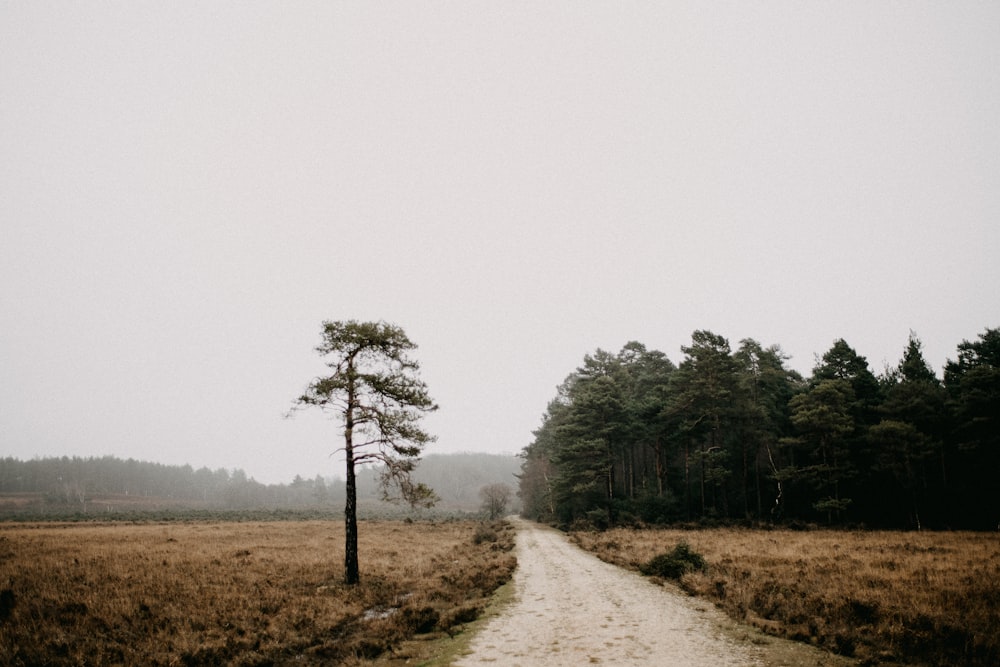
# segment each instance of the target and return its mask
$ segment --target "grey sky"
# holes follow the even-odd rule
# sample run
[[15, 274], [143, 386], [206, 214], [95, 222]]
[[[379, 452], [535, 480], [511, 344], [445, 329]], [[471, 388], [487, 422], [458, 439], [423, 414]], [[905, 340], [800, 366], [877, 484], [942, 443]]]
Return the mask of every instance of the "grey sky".
[[263, 482], [334, 473], [337, 432], [321, 415], [281, 416], [322, 365], [314, 352], [322, 319], [383, 319], [400, 324], [417, 343], [424, 378], [442, 409], [425, 424], [440, 440], [428, 451], [517, 451], [527, 444], [559, 382], [598, 346], [615, 352], [634, 338], [678, 361], [695, 328], [782, 346], [802, 373], [841, 336], [879, 370], [897, 361], [913, 328], [938, 371], [958, 343], [1000, 323], [1000, 8], [997, 2], [735, 2], [462, 2], [0, 2], [0, 456], [105, 455], [243, 469]]

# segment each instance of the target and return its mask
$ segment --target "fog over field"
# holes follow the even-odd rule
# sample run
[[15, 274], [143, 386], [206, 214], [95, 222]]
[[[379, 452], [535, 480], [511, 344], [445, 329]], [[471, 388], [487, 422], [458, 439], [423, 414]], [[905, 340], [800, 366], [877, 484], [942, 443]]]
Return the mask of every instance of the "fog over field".
[[938, 373], [960, 342], [1000, 323], [1000, 4], [994, 3], [620, 3], [614, 2], [462, 3], [61, 3], [44, 1], [0, 3], [0, 453], [17, 458], [108, 455], [215, 469], [238, 468], [265, 484], [339, 473], [336, 424], [316, 413], [282, 418], [310, 381], [325, 370], [315, 352], [322, 320], [385, 320], [399, 324], [417, 344], [423, 377], [440, 408], [425, 424], [438, 439], [427, 452], [516, 452], [529, 444], [555, 388], [587, 353], [637, 340], [677, 361], [696, 328], [781, 346], [802, 374], [840, 337], [879, 371], [898, 362], [912, 329], [923, 341], [926, 358]]

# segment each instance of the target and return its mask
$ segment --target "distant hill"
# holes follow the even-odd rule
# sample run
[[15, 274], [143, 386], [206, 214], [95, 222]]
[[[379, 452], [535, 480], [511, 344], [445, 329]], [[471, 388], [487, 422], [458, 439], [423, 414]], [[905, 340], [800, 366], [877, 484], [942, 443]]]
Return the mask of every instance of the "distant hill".
[[[264, 485], [247, 476], [242, 470], [214, 470], [106, 457], [54, 457], [23, 461], [9, 457], [0, 459], [0, 516], [40, 517], [67, 514], [111, 514], [214, 509], [229, 510], [258, 509], [299, 511], [306, 509], [339, 514], [344, 506], [344, 483], [342, 479], [317, 477], [308, 479], [297, 476], [290, 484]], [[421, 461], [413, 478], [433, 488], [440, 498], [435, 513], [477, 512], [481, 504], [478, 491], [487, 484], [504, 483], [516, 491], [521, 460], [513, 455], [467, 454], [430, 454]], [[405, 508], [382, 502], [377, 470], [362, 468], [358, 475], [358, 497], [361, 516], [400, 514]]]

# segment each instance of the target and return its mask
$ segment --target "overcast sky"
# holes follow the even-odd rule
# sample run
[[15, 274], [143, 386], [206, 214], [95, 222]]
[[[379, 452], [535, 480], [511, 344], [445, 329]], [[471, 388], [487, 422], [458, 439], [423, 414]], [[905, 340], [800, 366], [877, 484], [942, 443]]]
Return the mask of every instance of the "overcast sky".
[[1000, 3], [994, 2], [355, 2], [2, 2], [0, 18], [0, 456], [111, 455], [208, 468], [239, 468], [265, 483], [337, 473], [338, 431], [319, 413], [282, 417], [310, 380], [325, 369], [315, 351], [323, 319], [382, 319], [401, 325], [417, 344], [424, 379], [441, 407], [424, 425], [440, 438], [427, 452], [516, 452], [528, 444], [557, 385], [598, 347], [614, 352], [633, 339], [678, 361], [696, 328], [781, 346], [804, 375], [838, 337], [866, 357], [876, 374], [899, 360], [911, 328], [923, 340], [927, 358], [938, 372], [960, 342], [1000, 324]]

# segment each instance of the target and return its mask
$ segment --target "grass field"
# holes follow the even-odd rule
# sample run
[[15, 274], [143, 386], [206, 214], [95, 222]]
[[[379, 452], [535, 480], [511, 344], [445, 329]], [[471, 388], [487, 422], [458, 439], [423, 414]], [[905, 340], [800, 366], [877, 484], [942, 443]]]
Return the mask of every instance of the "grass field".
[[454, 632], [477, 615], [493, 591], [510, 578], [514, 568], [512, 529], [501, 523], [487, 527], [473, 522], [362, 522], [360, 529], [361, 585], [343, 586], [343, 523], [329, 521], [275, 522], [0, 524], [0, 664], [9, 665], [193, 665], [356, 664], [392, 650], [413, 634]]
[[731, 615], [775, 635], [811, 642], [841, 654], [855, 657], [863, 664], [896, 663], [927, 665], [1000, 665], [1000, 537], [997, 533], [800, 531], [719, 529], [705, 530], [641, 530], [619, 529], [605, 532], [577, 532], [572, 535], [577, 543], [608, 561], [634, 570], [683, 541], [706, 559], [707, 569], [684, 574], [678, 583], [688, 592], [711, 600]]

